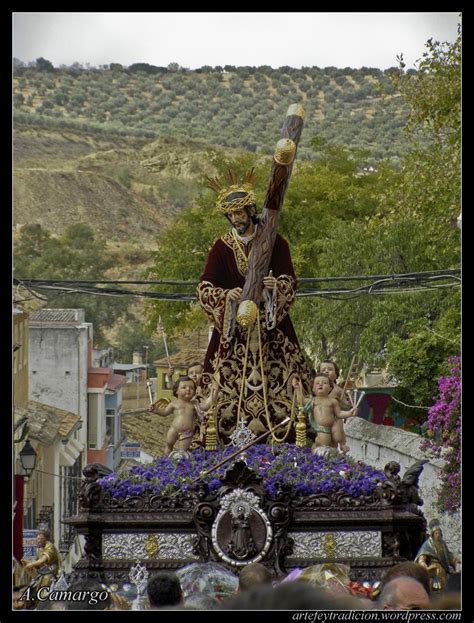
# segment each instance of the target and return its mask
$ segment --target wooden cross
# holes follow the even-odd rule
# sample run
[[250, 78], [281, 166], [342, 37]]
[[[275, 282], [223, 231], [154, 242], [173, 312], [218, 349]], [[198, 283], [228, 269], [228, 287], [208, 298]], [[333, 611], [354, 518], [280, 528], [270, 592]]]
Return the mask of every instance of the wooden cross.
[[263, 286], [263, 278], [267, 276], [272, 252], [277, 233], [278, 221], [288, 183], [290, 178], [303, 125], [304, 111], [302, 105], [292, 104], [288, 109], [275, 152], [266, 196], [263, 207], [262, 215], [253, 244], [253, 248], [249, 263], [248, 269], [237, 316], [239, 322], [239, 311], [245, 309], [251, 300], [257, 307], [260, 302]]

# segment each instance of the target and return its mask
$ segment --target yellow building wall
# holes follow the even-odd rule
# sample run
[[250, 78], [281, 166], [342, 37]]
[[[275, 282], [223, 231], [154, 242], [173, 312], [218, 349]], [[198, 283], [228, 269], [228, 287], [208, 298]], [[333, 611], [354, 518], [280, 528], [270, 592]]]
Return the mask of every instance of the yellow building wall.
[[13, 396], [14, 406], [18, 406], [26, 409], [28, 405], [28, 362], [29, 340], [28, 315], [25, 312], [13, 315], [13, 345], [18, 347], [13, 353]]
[[137, 382], [126, 383], [122, 387], [122, 410], [125, 411], [140, 408], [146, 409], [150, 405], [149, 395], [146, 384], [144, 379]]
[[[155, 401], [163, 398], [170, 400], [174, 398], [172, 390], [166, 387], [166, 375], [168, 371], [168, 366], [156, 366], [156, 376], [157, 380], [156, 385], [156, 394]], [[187, 366], [180, 367], [176, 366], [174, 369], [173, 382], [178, 379], [180, 375], [185, 375], [187, 371]]]

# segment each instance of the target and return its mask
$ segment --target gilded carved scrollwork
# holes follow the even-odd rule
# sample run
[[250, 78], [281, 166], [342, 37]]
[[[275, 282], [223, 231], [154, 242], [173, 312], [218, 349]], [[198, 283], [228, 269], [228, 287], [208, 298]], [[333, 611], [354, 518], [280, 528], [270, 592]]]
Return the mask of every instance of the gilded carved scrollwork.
[[264, 378], [262, 378], [259, 344], [257, 330], [253, 330], [250, 338], [248, 352], [246, 352], [244, 340], [223, 341], [212, 362], [213, 369], [218, 370], [219, 382], [219, 390], [216, 407], [218, 415], [218, 432], [221, 440], [227, 440], [234, 430], [236, 423], [235, 415], [240, 396], [239, 390], [242, 382], [242, 360], [247, 362], [240, 416], [252, 432], [258, 435], [268, 429], [265, 411], [265, 402], [263, 396], [263, 382], [267, 393], [267, 401], [273, 424], [277, 424], [292, 412], [292, 379], [295, 374], [299, 374], [304, 364], [301, 352], [278, 327], [272, 331], [264, 334], [262, 338], [262, 349], [264, 360]]
[[195, 537], [193, 533], [175, 533], [171, 532], [157, 533], [103, 534], [103, 560], [118, 560], [122, 559], [133, 560], [197, 560], [198, 558], [193, 551], [193, 541]]
[[356, 531], [352, 532], [334, 531], [328, 532], [290, 532], [289, 535], [294, 541], [292, 557], [299, 559], [312, 559], [317, 558], [326, 559], [370, 557], [379, 557], [382, 553], [382, 543], [381, 532], [377, 531]]
[[210, 282], [202, 281], [197, 288], [197, 297], [199, 302], [212, 324], [221, 332], [223, 328], [225, 307], [226, 307], [226, 297], [227, 291], [221, 288], [215, 287]]

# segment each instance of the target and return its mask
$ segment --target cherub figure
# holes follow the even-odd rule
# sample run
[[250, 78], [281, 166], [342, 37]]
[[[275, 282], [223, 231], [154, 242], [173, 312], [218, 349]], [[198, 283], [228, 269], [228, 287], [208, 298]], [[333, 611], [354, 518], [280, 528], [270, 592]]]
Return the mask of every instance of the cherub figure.
[[177, 449], [187, 451], [191, 444], [197, 419], [194, 399], [196, 388], [194, 381], [187, 376], [182, 376], [174, 383], [173, 390], [173, 394], [176, 398], [163, 407], [163, 400], [158, 401], [149, 406], [148, 411], [155, 413], [161, 416], [166, 416], [173, 414], [174, 418], [170, 427], [167, 433], [166, 440], [165, 454], [169, 455], [172, 451], [175, 445], [177, 445]]
[[149, 406], [148, 411], [155, 413], [161, 416], [166, 416], [173, 414], [174, 418], [167, 434], [166, 441], [165, 454], [169, 455], [176, 445], [176, 449], [180, 450], [187, 451], [191, 445], [197, 422], [202, 426], [203, 422], [204, 412], [208, 410], [215, 400], [217, 391], [217, 387], [213, 383], [211, 393], [207, 399], [199, 400], [196, 396], [196, 383], [188, 376], [182, 376], [174, 383], [173, 390], [173, 395], [177, 398], [168, 403], [163, 398]]
[[298, 403], [308, 417], [311, 428], [316, 432], [316, 438], [312, 448], [313, 454], [320, 447], [339, 448], [341, 452], [346, 453], [350, 450], [345, 443], [345, 438], [343, 427], [339, 425], [338, 420], [342, 420], [346, 418], [355, 416], [356, 413], [354, 408], [348, 411], [342, 411], [338, 401], [329, 395], [334, 386], [327, 374], [317, 373], [314, 378], [312, 390], [313, 396], [303, 407], [304, 401], [300, 378], [294, 377], [292, 384], [295, 389]]
[[187, 375], [194, 381], [196, 388], [196, 398], [200, 399], [204, 397], [201, 385], [201, 379], [203, 374], [204, 368], [203, 364], [198, 362], [194, 362], [189, 365], [187, 371]]
[[208, 398], [205, 397], [201, 384], [201, 380], [204, 370], [203, 363], [195, 362], [190, 364], [187, 370], [187, 375], [194, 381], [196, 388], [194, 399], [195, 406], [200, 428], [200, 441], [204, 443], [205, 427], [205, 420], [206, 422], [205, 412], [210, 406]]
[[[318, 373], [326, 373], [333, 384], [333, 388], [330, 393], [330, 397], [335, 398], [342, 409], [351, 409], [351, 404], [346, 393], [344, 392], [343, 388], [338, 385], [337, 382], [340, 372], [339, 368], [335, 362], [331, 360], [325, 360], [319, 364]], [[347, 446], [343, 423], [346, 420], [342, 419], [336, 419], [336, 426], [338, 429], [337, 435], [341, 438], [341, 444], [347, 448], [346, 453], [351, 449]], [[353, 415], [358, 415], [358, 410], [355, 406]]]
[[333, 361], [328, 359], [323, 361], [319, 364], [317, 372], [325, 374], [329, 377], [333, 384], [333, 388], [330, 393], [331, 397], [335, 398], [343, 409], [350, 409], [351, 405], [346, 393], [344, 391], [337, 383], [337, 379], [339, 378], [340, 372], [338, 365]]
[[[194, 362], [189, 365], [185, 374], [194, 381], [196, 389], [196, 397], [200, 399], [205, 395], [202, 392], [201, 382], [201, 378], [203, 374], [204, 368], [203, 364], [198, 362]], [[175, 374], [175, 370], [171, 365], [166, 372], [165, 379], [165, 384], [167, 389], [172, 389], [175, 381], [173, 379]]]

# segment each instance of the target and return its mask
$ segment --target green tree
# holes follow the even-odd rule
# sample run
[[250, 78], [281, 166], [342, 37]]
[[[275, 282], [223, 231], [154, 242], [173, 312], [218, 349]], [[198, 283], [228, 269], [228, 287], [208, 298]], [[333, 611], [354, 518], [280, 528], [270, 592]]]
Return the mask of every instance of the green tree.
[[42, 57], [40, 57], [36, 59], [36, 67], [38, 71], [43, 72], [54, 72], [54, 67], [52, 63], [48, 60]]
[[[459, 212], [460, 174], [459, 98], [455, 96], [460, 75], [460, 39], [453, 44], [441, 46], [430, 41], [423, 62], [424, 72], [419, 75], [410, 74], [406, 79], [395, 76], [402, 91], [408, 88], [411, 107], [408, 129], [415, 141], [412, 151], [404, 157], [398, 170], [385, 165], [379, 167], [376, 179], [377, 207], [373, 215], [353, 222], [335, 222], [324, 241], [319, 242], [318, 276], [389, 274], [459, 268], [460, 252], [460, 234], [455, 222]], [[330, 300], [319, 298], [298, 302], [294, 316], [299, 331], [314, 357], [333, 356], [345, 367], [355, 351], [365, 363], [388, 367], [401, 384], [396, 395], [410, 404], [429, 406], [435, 393], [437, 377], [447, 356], [458, 354], [460, 345], [460, 290], [446, 290], [433, 284], [432, 290], [381, 296], [359, 296], [351, 300]], [[430, 147], [420, 147], [420, 137], [430, 138]], [[346, 286], [355, 288], [361, 284], [347, 282]], [[422, 419], [427, 413], [421, 411], [417, 413]], [[420, 91], [415, 85], [420, 80]]]
[[[14, 273], [17, 278], [32, 279], [85, 280], [104, 279], [104, 273], [112, 264], [112, 260], [107, 254], [105, 242], [98, 237], [89, 225], [80, 223], [68, 226], [60, 237], [54, 236], [38, 224], [31, 224], [23, 227], [14, 246]], [[47, 305], [53, 308], [84, 308], [86, 312], [86, 321], [94, 324], [95, 343], [105, 347], [104, 330], [111, 328], [116, 321], [127, 316], [130, 301], [128, 297], [112, 297], [95, 294], [80, 294], [81, 286], [71, 285], [72, 294], [69, 290], [41, 290], [42, 295], [48, 296]]]
[[[143, 322], [136, 321], [122, 325], [117, 332], [117, 337], [113, 343], [115, 360], [125, 363], [131, 362], [135, 351], [148, 352], [148, 363], [152, 365], [152, 362], [165, 356], [166, 354], [163, 342], [159, 340], [156, 336], [149, 334]], [[171, 354], [172, 348], [170, 344], [169, 349]]]

